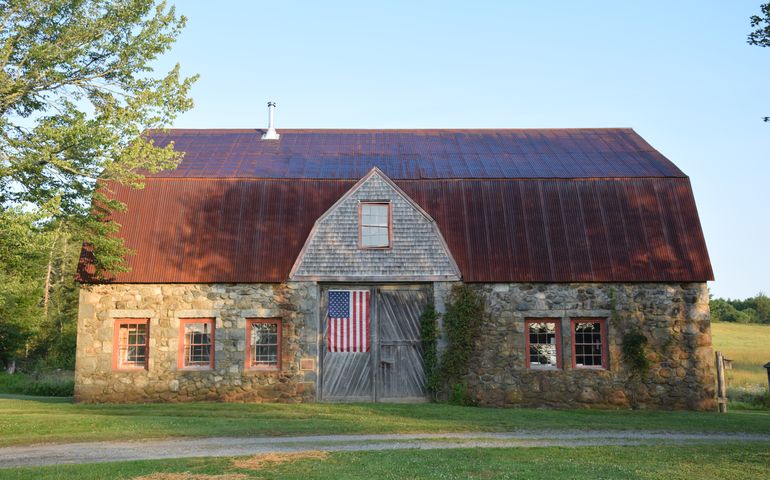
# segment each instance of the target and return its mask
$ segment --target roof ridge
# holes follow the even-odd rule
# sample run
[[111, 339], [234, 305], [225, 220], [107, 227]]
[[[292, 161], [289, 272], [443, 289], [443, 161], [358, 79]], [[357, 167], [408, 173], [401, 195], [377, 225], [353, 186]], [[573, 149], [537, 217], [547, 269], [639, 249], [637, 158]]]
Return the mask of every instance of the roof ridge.
[[[392, 178], [393, 181], [413, 181], [418, 182], [441, 181], [461, 181], [465, 182], [474, 181], [484, 182], [489, 181], [621, 181], [644, 180], [683, 179], [689, 179], [689, 175], [677, 176], [672, 175], [662, 176], [618, 176], [596, 177], [433, 177], [411, 178]], [[301, 182], [338, 182], [342, 181], [349, 182], [358, 182], [360, 178], [303, 177], [266, 177], [240, 176], [163, 176], [147, 175], [142, 181], [157, 180], [182, 180], [199, 181], [222, 180], [245, 181], [270, 181]]]
[[[309, 128], [281, 128], [276, 130], [293, 133], [310, 132], [343, 133], [391, 132], [395, 133], [454, 132], [517, 132], [558, 131], [634, 131], [632, 127], [527, 127], [523, 128], [513, 127], [475, 127], [441, 128], [432, 127], [424, 128], [339, 128], [311, 127]], [[163, 133], [167, 132], [182, 133], [198, 133], [202, 132], [215, 133], [262, 133], [265, 128], [163, 128], [161, 129], [149, 129], [146, 133]]]

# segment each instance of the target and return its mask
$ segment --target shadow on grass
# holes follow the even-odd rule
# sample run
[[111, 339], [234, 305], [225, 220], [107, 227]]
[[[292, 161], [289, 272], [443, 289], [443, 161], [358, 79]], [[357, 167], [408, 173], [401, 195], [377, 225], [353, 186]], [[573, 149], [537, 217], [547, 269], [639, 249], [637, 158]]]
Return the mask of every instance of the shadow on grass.
[[770, 433], [770, 412], [736, 411], [724, 415], [708, 412], [605, 410], [552, 410], [519, 408], [501, 409], [455, 406], [442, 404], [244, 404], [222, 403], [136, 404], [76, 404], [70, 399], [5, 395], [0, 400], [0, 429], [4, 434], [0, 441], [4, 445], [52, 441], [58, 442], [103, 440], [129, 438], [275, 436], [382, 433], [403, 433], [535, 431], [580, 430], [642, 430], [653, 431]]
[[65, 403], [74, 404], [74, 398], [71, 396], [63, 396], [59, 397], [55, 396], [39, 396], [16, 394], [0, 393], [0, 399], [6, 399], [21, 400], [33, 402], [44, 403], [58, 403], [56, 404]]

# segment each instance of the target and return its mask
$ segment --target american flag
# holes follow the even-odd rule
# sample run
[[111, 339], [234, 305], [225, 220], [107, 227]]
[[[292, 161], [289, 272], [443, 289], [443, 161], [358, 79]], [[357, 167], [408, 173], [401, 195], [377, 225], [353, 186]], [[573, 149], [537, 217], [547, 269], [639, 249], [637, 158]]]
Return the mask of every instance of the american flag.
[[337, 290], [329, 292], [328, 324], [327, 333], [327, 352], [368, 352], [370, 348], [369, 334], [370, 336], [369, 291], [365, 290]]

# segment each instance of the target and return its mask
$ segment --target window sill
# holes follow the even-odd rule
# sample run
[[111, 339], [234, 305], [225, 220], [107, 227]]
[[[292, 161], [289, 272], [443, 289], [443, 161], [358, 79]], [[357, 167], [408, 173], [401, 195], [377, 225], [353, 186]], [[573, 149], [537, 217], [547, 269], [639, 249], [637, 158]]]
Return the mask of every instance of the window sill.
[[573, 369], [580, 370], [607, 370], [609, 369], [603, 366], [591, 366], [575, 365], [574, 364]]
[[526, 369], [536, 371], [561, 371], [562, 369], [561, 367], [557, 366], [545, 366], [531, 365]]
[[135, 372], [148, 371], [148, 367], [118, 367], [111, 370], [114, 372]]

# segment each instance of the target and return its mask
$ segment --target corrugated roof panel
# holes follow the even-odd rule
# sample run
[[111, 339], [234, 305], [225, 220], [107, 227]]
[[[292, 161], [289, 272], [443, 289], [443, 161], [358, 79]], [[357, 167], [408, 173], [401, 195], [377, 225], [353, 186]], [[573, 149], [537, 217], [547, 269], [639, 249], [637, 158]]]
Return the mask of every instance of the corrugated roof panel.
[[[586, 238], [586, 246], [590, 256], [590, 265], [591, 277], [614, 278], [614, 262], [610, 256], [607, 232], [608, 224], [600, 205], [595, 188], [576, 188], [580, 210], [581, 222]], [[604, 258], [610, 261], [600, 261]]]
[[[258, 130], [175, 130], [151, 133], [160, 145], [173, 140], [187, 155], [178, 169], [148, 177], [144, 191], [117, 187], [113, 196], [127, 204], [128, 212], [115, 214], [126, 245], [137, 252], [127, 260], [132, 270], [116, 277], [123, 282], [284, 282], [315, 220], [375, 165], [392, 178], [436, 220], [466, 281], [531, 281], [554, 282], [587, 281], [701, 281], [713, 278], [690, 184], [682, 172], [630, 129], [534, 130], [281, 130], [281, 141], [262, 141]], [[87, 281], [88, 255], [84, 252], [81, 274]]]
[[[374, 166], [378, 166], [393, 179], [422, 179], [418, 159], [432, 158], [431, 178], [507, 178], [507, 171], [517, 171], [518, 178], [591, 178], [651, 176], [658, 177], [684, 177], [683, 173], [630, 129], [434, 130], [280, 130], [281, 139], [273, 141], [261, 141], [262, 130], [172, 130], [148, 133], [159, 146], [174, 141], [176, 149], [187, 153], [186, 158], [176, 170], [158, 173], [155, 177], [262, 178], [284, 178], [359, 179]], [[510, 161], [514, 164], [490, 168], [488, 155], [495, 155], [498, 162]], [[570, 157], [587, 160], [576, 165], [552, 160]], [[298, 159], [312, 164], [312, 168], [298, 168], [293, 164]]]
[[[405, 180], [396, 182], [435, 219], [467, 282], [509, 281], [573, 282], [579, 281], [701, 281], [713, 278], [690, 187], [686, 179], [566, 180]], [[137, 252], [127, 260], [132, 271], [117, 276], [116, 281], [146, 283], [183, 282], [284, 282], [315, 220], [355, 183], [348, 180], [221, 180], [148, 179], [144, 190], [115, 187], [115, 197], [127, 204], [128, 212], [115, 214], [127, 247]]]

